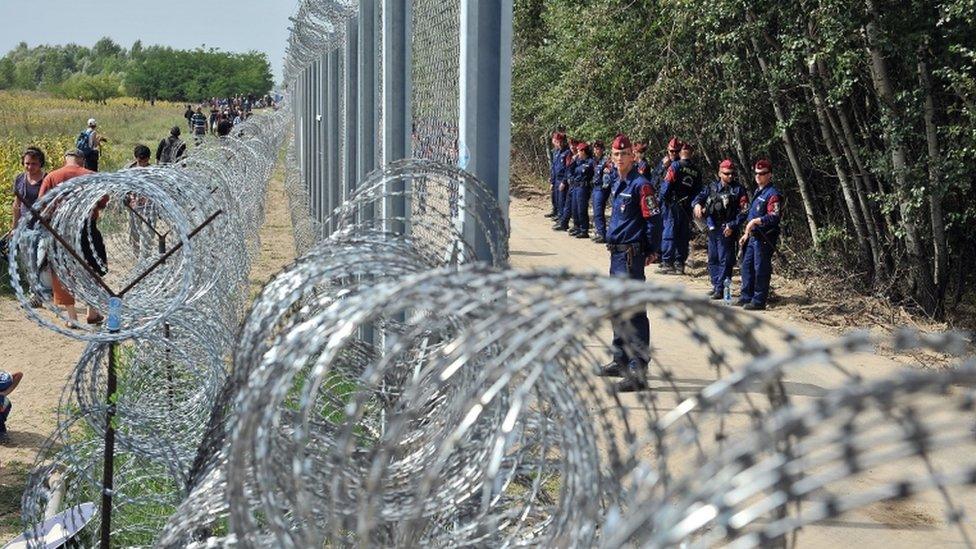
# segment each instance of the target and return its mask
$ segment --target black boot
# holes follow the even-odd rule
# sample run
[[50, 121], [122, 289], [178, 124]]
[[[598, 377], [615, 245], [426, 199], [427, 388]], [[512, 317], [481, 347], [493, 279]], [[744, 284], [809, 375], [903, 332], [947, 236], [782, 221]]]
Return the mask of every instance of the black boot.
[[568, 225], [557, 223], [551, 228], [555, 231], [567, 231], [568, 229]]
[[603, 377], [623, 377], [627, 368], [616, 363], [612, 362], [611, 363], [598, 367], [597, 375]]
[[558, 214], [554, 211], [552, 211], [544, 215], [544, 217], [549, 218], [555, 218], [557, 215]]
[[622, 393], [637, 392], [647, 390], [648, 388], [645, 375], [642, 372], [639, 374], [628, 373], [627, 377], [621, 381], [617, 382], [614, 387], [615, 392]]
[[593, 242], [600, 244], [605, 243], [605, 237], [602, 235], [597, 234], [593, 240], [595, 241]]
[[589, 233], [585, 231], [581, 231], [576, 234], [576, 238], [584, 238], [588, 239], [589, 237]]

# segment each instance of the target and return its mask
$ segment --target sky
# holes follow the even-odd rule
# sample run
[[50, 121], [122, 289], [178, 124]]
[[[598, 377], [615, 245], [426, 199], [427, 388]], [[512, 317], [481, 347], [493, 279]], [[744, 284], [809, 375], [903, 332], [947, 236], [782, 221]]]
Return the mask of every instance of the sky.
[[281, 80], [282, 61], [288, 36], [289, 17], [296, 11], [297, 2], [292, 0], [0, 0], [0, 57], [23, 40], [29, 45], [74, 43], [90, 47], [99, 39], [106, 36], [127, 49], [137, 40], [142, 40], [143, 46], [156, 45], [169, 46], [179, 49], [192, 49], [203, 45], [229, 52], [244, 52], [252, 50], [266, 53], [276, 82]]

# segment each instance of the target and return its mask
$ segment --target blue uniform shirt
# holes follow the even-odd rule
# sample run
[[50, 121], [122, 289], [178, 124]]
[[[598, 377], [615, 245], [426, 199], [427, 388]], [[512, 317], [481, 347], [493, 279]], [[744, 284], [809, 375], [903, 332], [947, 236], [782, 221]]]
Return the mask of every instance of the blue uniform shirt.
[[[709, 230], [729, 228], [735, 233], [745, 222], [750, 204], [745, 188], [736, 182], [731, 182], [728, 188], [723, 192], [722, 183], [719, 179], [708, 185], [704, 186], [692, 202], [692, 206], [701, 205], [705, 212], [707, 226]], [[714, 211], [709, 211], [708, 202], [710, 196], [715, 200], [728, 201], [724, 205], [724, 215], [716, 215]]]
[[779, 226], [781, 215], [781, 210], [783, 203], [783, 198], [779, 191], [771, 185], [769, 185], [763, 189], [757, 190], [749, 208], [748, 215], [745, 221], [748, 222], [757, 218], [761, 219], [762, 225], [753, 229], [754, 231], [758, 231], [765, 235], [772, 243], [779, 234]]
[[605, 237], [607, 243], [619, 245], [630, 244], [643, 244], [647, 253], [657, 253], [660, 240], [660, 209], [650, 182], [639, 173], [635, 164], [625, 178], [616, 180], [611, 189], [612, 212]]
[[550, 185], [557, 185], [567, 179], [567, 163], [566, 159], [571, 153], [569, 147], [553, 150], [552, 157], [550, 180]]
[[699, 192], [701, 188], [701, 172], [690, 160], [678, 160], [671, 163], [661, 183], [659, 191], [659, 198], [661, 203], [666, 205], [677, 204], [690, 209], [692, 200]]
[[591, 182], [594, 188], [603, 186], [604, 180], [604, 168], [608, 165], [609, 159], [605, 156], [599, 159], [593, 159], [594, 163], [595, 163], [593, 176]]
[[567, 170], [568, 174], [567, 178], [569, 182], [575, 185], [589, 184], [593, 177], [593, 162], [591, 158], [573, 160]]

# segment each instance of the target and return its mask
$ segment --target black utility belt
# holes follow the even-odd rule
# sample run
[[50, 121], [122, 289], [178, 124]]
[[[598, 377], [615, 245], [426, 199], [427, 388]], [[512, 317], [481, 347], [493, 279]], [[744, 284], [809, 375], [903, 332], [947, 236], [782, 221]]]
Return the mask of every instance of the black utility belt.
[[606, 247], [610, 252], [627, 252], [636, 249], [643, 249], [643, 246], [639, 243], [633, 243], [631, 244], [607, 244]]

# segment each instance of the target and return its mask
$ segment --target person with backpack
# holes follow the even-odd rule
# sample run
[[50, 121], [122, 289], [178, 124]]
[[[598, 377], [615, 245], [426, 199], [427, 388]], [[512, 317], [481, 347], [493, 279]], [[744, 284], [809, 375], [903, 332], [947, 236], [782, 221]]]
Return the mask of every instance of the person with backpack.
[[181, 131], [178, 126], [173, 126], [170, 131], [170, 135], [159, 142], [155, 156], [157, 164], [166, 164], [179, 162], [185, 154], [186, 150], [186, 144], [180, 139]]
[[89, 118], [87, 124], [87, 128], [81, 131], [76, 140], [75, 148], [84, 155], [86, 169], [97, 172], [99, 161], [101, 144], [108, 141], [108, 139], [99, 135], [97, 131], [97, 126], [95, 118]]

